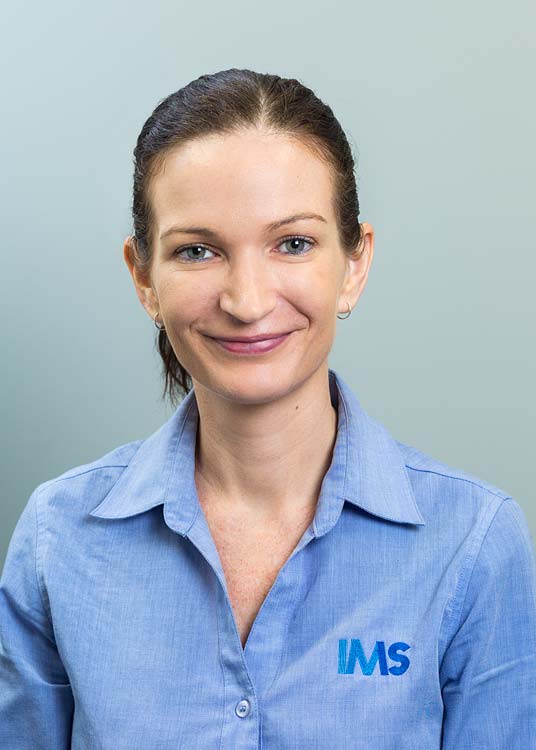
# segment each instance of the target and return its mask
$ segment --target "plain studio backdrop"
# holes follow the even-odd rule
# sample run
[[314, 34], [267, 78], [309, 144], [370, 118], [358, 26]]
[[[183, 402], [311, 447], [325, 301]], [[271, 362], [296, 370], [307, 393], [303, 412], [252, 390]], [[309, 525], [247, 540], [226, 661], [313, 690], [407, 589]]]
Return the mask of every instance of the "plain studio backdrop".
[[375, 252], [367, 286], [351, 318], [337, 322], [338, 335], [329, 361], [354, 390], [366, 412], [383, 423], [395, 438], [501, 487], [519, 502], [536, 537], [535, 461], [535, 187], [536, 181], [534, 72], [536, 6], [531, 1], [430, 3], [425, 0], [361, 2], [202, 3], [56, 0], [42, 4], [35, 1], [3, 8], [0, 59], [2, 75], [1, 160], [3, 359], [1, 371], [3, 492], [0, 510], [0, 566], [16, 522], [34, 487], [72, 467], [95, 459], [120, 444], [150, 435], [171, 415], [171, 407], [161, 401], [160, 361], [155, 346], [156, 329], [138, 300], [122, 254], [123, 238], [131, 232], [132, 149], [142, 124], [160, 100], [201, 74], [237, 66], [299, 79], [334, 109], [354, 148], [362, 220], [375, 228]]

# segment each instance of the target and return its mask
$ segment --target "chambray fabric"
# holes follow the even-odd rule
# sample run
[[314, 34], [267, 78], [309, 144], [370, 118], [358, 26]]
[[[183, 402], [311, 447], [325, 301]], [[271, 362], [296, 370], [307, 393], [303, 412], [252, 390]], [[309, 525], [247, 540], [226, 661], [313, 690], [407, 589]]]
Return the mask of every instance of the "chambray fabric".
[[[448, 466], [399, 441], [364, 411], [351, 389], [333, 369], [328, 370], [331, 399], [338, 412], [338, 431], [332, 460], [321, 487], [315, 518], [285, 563], [259, 611], [244, 649], [239, 639], [218, 554], [197, 497], [193, 474], [198, 413], [193, 389], [166, 423], [146, 439], [133, 441], [38, 486], [30, 496], [13, 532], [0, 582], [0, 749], [5, 750], [258, 750], [528, 750], [536, 747], [536, 570], [533, 544], [522, 508], [511, 496], [481, 479]], [[243, 577], [255, 576], [255, 570], [245, 567]]]

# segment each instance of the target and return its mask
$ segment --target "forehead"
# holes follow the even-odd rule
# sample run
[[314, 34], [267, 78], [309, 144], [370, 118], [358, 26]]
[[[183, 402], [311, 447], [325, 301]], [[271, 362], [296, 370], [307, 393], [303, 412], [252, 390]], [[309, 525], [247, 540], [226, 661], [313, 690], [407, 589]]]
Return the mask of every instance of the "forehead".
[[166, 157], [160, 170], [151, 180], [149, 194], [158, 233], [178, 219], [188, 219], [210, 223], [243, 225], [246, 220], [249, 231], [287, 215], [308, 211], [320, 213], [332, 222], [332, 178], [330, 168], [311, 149], [295, 139], [279, 134], [250, 130], [221, 135], [212, 135], [191, 141], [171, 151]]

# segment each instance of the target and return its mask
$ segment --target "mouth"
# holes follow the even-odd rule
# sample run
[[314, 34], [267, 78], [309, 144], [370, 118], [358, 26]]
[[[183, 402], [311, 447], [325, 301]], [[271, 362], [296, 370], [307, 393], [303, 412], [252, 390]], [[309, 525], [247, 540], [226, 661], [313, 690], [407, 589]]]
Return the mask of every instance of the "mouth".
[[288, 339], [293, 331], [279, 335], [275, 335], [268, 338], [253, 340], [235, 340], [206, 337], [215, 342], [220, 347], [225, 350], [237, 354], [244, 354], [248, 355], [261, 354], [275, 349]]

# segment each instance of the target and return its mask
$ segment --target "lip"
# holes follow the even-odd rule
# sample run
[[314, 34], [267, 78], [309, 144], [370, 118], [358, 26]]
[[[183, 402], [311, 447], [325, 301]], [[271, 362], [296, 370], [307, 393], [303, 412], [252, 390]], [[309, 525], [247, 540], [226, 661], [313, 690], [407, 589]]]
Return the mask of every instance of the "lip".
[[279, 338], [285, 335], [290, 332], [285, 332], [281, 333], [275, 333], [271, 334], [269, 333], [261, 334], [249, 337], [240, 336], [232, 337], [211, 337], [216, 339], [219, 341], [240, 342], [249, 343], [268, 340], [270, 339]]
[[256, 337], [244, 340], [232, 340], [209, 337], [225, 350], [238, 354], [252, 355], [259, 354], [273, 350], [289, 338], [292, 331], [285, 334], [277, 335], [273, 335], [260, 339]]

